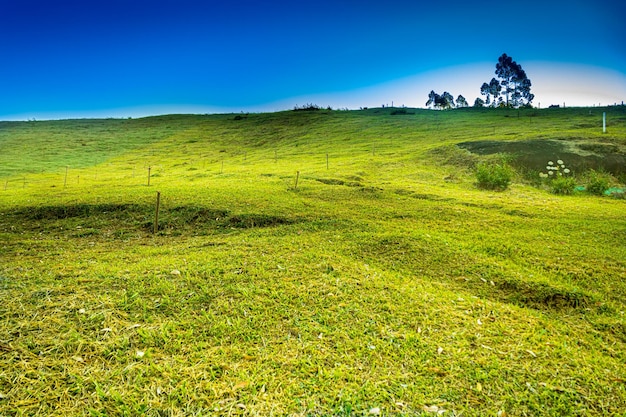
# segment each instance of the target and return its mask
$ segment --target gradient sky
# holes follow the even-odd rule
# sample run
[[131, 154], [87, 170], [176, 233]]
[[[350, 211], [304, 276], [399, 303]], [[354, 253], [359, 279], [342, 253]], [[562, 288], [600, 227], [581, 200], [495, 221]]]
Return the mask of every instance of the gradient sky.
[[429, 90], [464, 95], [471, 104], [479, 94], [480, 85], [494, 76], [495, 62], [504, 51], [522, 65], [533, 84], [534, 104], [603, 105], [626, 101], [626, 3], [622, 0], [530, 0], [518, 2], [490, 1], [372, 1], [368, 0], [264, 1], [198, 1], [94, 0], [66, 1], [0, 0], [0, 120], [12, 120], [84, 117], [120, 117], [170, 113], [198, 113], [282, 110], [309, 103], [336, 108], [373, 107], [388, 104], [424, 107]]

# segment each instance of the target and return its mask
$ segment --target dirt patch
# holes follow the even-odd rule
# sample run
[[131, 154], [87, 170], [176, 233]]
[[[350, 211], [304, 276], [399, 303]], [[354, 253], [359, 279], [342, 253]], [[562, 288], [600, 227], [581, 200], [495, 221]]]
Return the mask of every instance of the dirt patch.
[[340, 185], [352, 187], [361, 187], [362, 185], [360, 182], [356, 181], [346, 181], [341, 179], [329, 178], [315, 178], [315, 180], [324, 184], [329, 185]]
[[465, 142], [456, 145], [478, 155], [487, 155], [499, 153], [512, 155], [512, 165], [521, 168], [539, 171], [545, 170], [548, 161], [563, 160], [569, 169], [575, 172], [581, 172], [591, 169], [607, 171], [615, 175], [622, 175], [626, 173], [626, 150], [622, 149], [618, 145], [578, 140], [535, 139], [516, 141], [492, 140]]
[[594, 302], [593, 298], [587, 294], [579, 291], [569, 291], [562, 289], [543, 283], [529, 282], [510, 280], [506, 280], [497, 285], [496, 297], [504, 301], [531, 308], [544, 310], [578, 309], [583, 310]]
[[[152, 231], [153, 225], [154, 207], [149, 205], [123, 204], [80, 204], [76, 205], [56, 205], [28, 207], [0, 213], [0, 220], [5, 219], [10, 225], [19, 225], [21, 229], [44, 230], [56, 229], [61, 230], [71, 230], [71, 237], [84, 237], [98, 235], [105, 231], [115, 230], [120, 236], [127, 232], [139, 230]], [[174, 207], [161, 207], [159, 222], [159, 230], [183, 230], [189, 228], [200, 230], [263, 228], [293, 224], [302, 221], [302, 219], [259, 213], [244, 213], [234, 214], [227, 210], [200, 206], [178, 206]], [[0, 222], [0, 231], [4, 223]]]

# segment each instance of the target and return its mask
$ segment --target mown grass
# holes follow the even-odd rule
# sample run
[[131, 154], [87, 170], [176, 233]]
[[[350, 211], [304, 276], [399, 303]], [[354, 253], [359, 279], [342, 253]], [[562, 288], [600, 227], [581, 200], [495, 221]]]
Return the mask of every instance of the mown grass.
[[[486, 139], [581, 138], [624, 146], [626, 128], [624, 108], [608, 108], [610, 130], [604, 135], [596, 124], [600, 109], [571, 109], [514, 111], [419, 111], [394, 116], [391, 109], [344, 112], [323, 111], [244, 115], [178, 116], [122, 121], [98, 121], [99, 130], [78, 133], [78, 121], [24, 123], [10, 126], [20, 133], [20, 151], [3, 174], [0, 193], [0, 415], [438, 415], [621, 415], [626, 408], [625, 235], [624, 200], [586, 195], [558, 196], [526, 183], [520, 174], [504, 192], [478, 190], [472, 167], [486, 159], [456, 148], [454, 143]], [[48, 123], [65, 132], [63, 138], [46, 141], [47, 168], [36, 174], [28, 162], [36, 154]], [[101, 142], [80, 152], [66, 149], [81, 134]], [[162, 195], [158, 234], [152, 234], [156, 190]], [[14, 147], [13, 133], [3, 130], [0, 141]]]

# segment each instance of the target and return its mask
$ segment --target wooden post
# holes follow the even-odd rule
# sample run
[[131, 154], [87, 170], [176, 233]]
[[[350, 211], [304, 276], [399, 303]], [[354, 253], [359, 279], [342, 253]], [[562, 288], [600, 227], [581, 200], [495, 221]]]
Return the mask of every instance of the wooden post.
[[156, 197], [155, 216], [154, 221], [153, 232], [155, 235], [158, 231], [158, 222], [160, 203], [160, 193], [158, 190], [156, 193]]
[[147, 185], [150, 186], [151, 169], [151, 166], [149, 166], [148, 169], [148, 180]]
[[299, 177], [300, 171], [297, 171], [295, 182], [294, 190], [297, 189]]
[[603, 133], [606, 133], [606, 112], [603, 112]]

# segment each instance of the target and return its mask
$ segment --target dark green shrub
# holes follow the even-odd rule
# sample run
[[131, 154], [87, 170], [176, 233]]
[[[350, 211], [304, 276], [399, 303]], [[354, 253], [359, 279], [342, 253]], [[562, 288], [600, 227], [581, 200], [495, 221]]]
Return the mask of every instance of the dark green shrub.
[[573, 194], [577, 184], [574, 178], [570, 177], [566, 177], [562, 176], [563, 177], [558, 177], [553, 180], [550, 184], [552, 193], [556, 194], [565, 195], [569, 195]]
[[[294, 111], [318, 111], [322, 109], [323, 108], [315, 104], [307, 104], [303, 106], [300, 106], [296, 105], [293, 110]], [[329, 109], [330, 111], [330, 106]]]
[[588, 174], [586, 189], [589, 193], [596, 195], [603, 195], [610, 187], [611, 183], [611, 179], [610, 175], [604, 173], [591, 170]]
[[410, 115], [415, 114], [414, 112], [410, 112], [406, 110], [408, 109], [402, 108], [398, 109], [397, 109], [391, 112], [390, 115]]
[[476, 171], [477, 184], [479, 188], [494, 190], [503, 190], [507, 189], [511, 182], [513, 175], [512, 169], [507, 165], [503, 163], [502, 164], [494, 163], [482, 163], [477, 166]]

